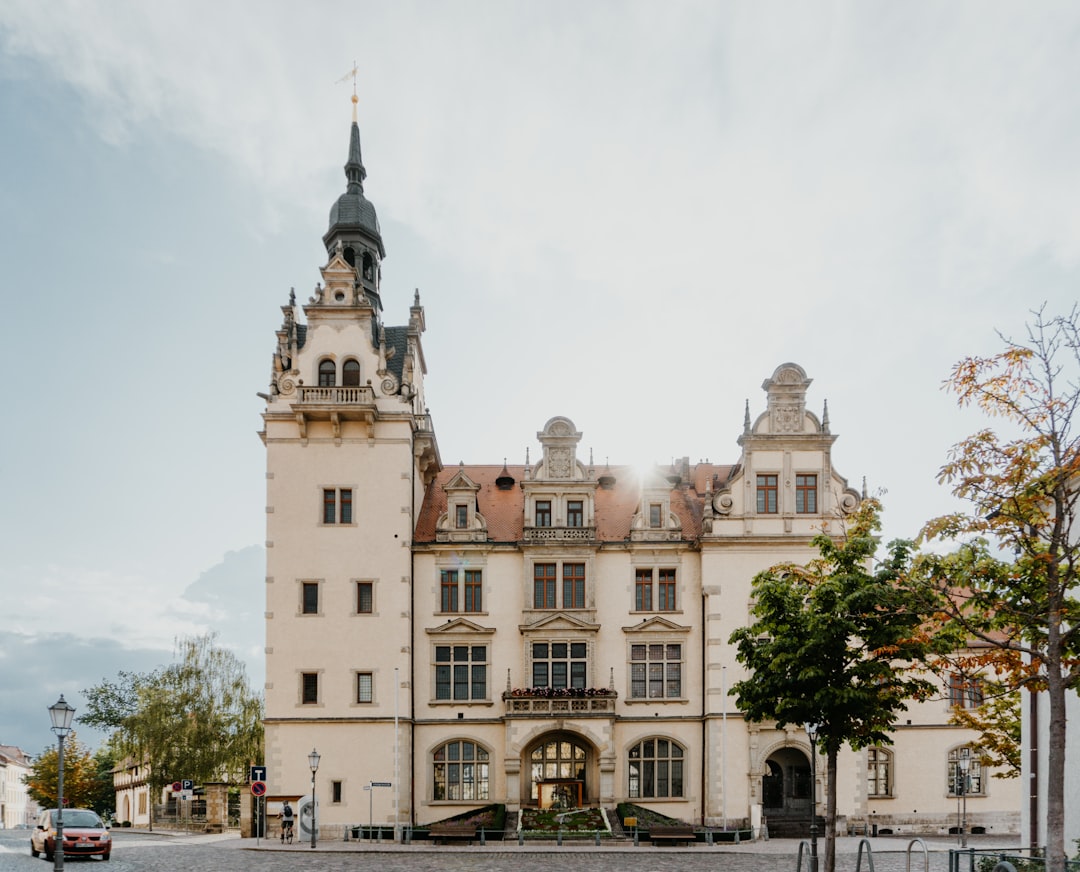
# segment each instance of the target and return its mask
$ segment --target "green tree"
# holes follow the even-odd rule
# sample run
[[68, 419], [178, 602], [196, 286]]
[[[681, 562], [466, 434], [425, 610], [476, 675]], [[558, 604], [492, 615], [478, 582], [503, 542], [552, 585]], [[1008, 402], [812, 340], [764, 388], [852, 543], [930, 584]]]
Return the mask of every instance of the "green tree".
[[953, 494], [969, 503], [969, 510], [932, 520], [923, 531], [927, 539], [954, 542], [959, 546], [951, 554], [925, 554], [919, 566], [926, 585], [941, 596], [948, 615], [962, 631], [996, 653], [995, 664], [1013, 685], [1047, 694], [1049, 712], [1046, 785], [1047, 869], [1064, 869], [1064, 785], [1067, 693], [1080, 687], [1080, 601], [1077, 596], [1080, 567], [1080, 528], [1076, 527], [1080, 474], [1080, 440], [1073, 425], [1080, 398], [1080, 313], [1074, 308], [1067, 316], [1047, 317], [1042, 309], [1035, 312], [1024, 342], [1001, 337], [1005, 349], [989, 357], [969, 357], [956, 364], [946, 385], [962, 407], [973, 406], [1006, 423], [1007, 434], [986, 427], [954, 446], [939, 478], [952, 486]]
[[87, 803], [87, 807], [91, 808], [104, 817], [115, 810], [115, 791], [112, 771], [115, 764], [115, 753], [109, 746], [103, 746], [96, 751], [93, 756], [95, 771], [94, 791]]
[[733, 633], [729, 641], [737, 647], [737, 659], [753, 673], [732, 687], [739, 708], [752, 721], [775, 720], [778, 726], [813, 723], [819, 725], [819, 745], [827, 761], [825, 872], [835, 870], [837, 756], [845, 742], [854, 749], [891, 742], [890, 731], [908, 699], [928, 697], [935, 685], [912, 669], [932, 653], [934, 637], [927, 632], [927, 615], [921, 610], [922, 602], [901, 583], [911, 563], [912, 544], [901, 540], [890, 544], [887, 558], [872, 571], [868, 568], [877, 547], [876, 533], [880, 528], [880, 503], [869, 498], [855, 511], [843, 536], [837, 539], [823, 533], [812, 540], [820, 555], [804, 566], [783, 563], [761, 573], [753, 580], [752, 624]]
[[174, 663], [150, 673], [121, 672], [115, 681], [106, 680], [84, 692], [89, 703], [80, 720], [95, 727], [112, 730], [115, 748], [130, 761], [142, 761], [147, 767], [147, 782], [152, 797], [158, 796], [165, 785], [180, 779], [241, 782], [245, 779], [248, 765], [262, 759], [262, 698], [250, 689], [243, 663], [230, 652], [216, 645], [216, 633], [179, 640]]
[[979, 732], [978, 753], [983, 766], [995, 767], [994, 777], [1009, 779], [1019, 777], [1021, 773], [1021, 706], [1020, 691], [1006, 682], [987, 680], [982, 685], [984, 703], [974, 708], [954, 706], [949, 722]]
[[[78, 739], [73, 730], [64, 741], [64, 793], [67, 807], [93, 807], [94, 799], [98, 792], [98, 768], [91, 753]], [[57, 808], [59, 748], [52, 746], [46, 748], [35, 759], [29, 773], [24, 778], [28, 796], [45, 808]]]

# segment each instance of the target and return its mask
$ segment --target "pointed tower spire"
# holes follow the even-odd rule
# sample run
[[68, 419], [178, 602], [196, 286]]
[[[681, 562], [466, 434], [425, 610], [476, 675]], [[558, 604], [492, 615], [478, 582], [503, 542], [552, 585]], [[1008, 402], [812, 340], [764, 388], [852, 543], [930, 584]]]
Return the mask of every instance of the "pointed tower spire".
[[822, 422], [822, 430], [825, 434], [830, 432], [830, 425], [827, 398], [824, 403]]
[[751, 430], [751, 426], [749, 404], [749, 400], [746, 398], [744, 417], [744, 435], [749, 435]]

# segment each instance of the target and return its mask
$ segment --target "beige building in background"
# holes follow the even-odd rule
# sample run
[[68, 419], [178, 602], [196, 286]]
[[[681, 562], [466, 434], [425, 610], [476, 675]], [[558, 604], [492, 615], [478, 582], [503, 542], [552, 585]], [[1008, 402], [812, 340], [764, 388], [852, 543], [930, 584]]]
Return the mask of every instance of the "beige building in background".
[[[354, 120], [346, 172], [348, 188], [331, 209], [322, 279], [306, 303], [283, 305], [261, 435], [267, 451], [266, 765], [271, 796], [311, 794], [308, 754], [315, 747], [322, 756], [314, 784], [324, 836], [361, 822], [428, 823], [497, 801], [513, 809], [556, 803], [613, 806], [629, 800], [686, 821], [714, 825], [768, 825], [772, 834], [807, 831], [813, 793], [823, 799], [824, 759], [812, 774], [808, 741], [801, 729], [746, 723], [725, 691], [744, 675], [727, 638], [746, 623], [754, 574], [780, 561], [807, 561], [812, 537], [822, 529], [837, 533], [862, 497], [835, 468], [827, 406], [819, 416], [806, 405], [811, 380], [797, 363], [782, 363], [764, 380], [765, 409], [716, 436], [717, 452], [738, 441], [728, 464], [677, 462], [649, 470], [595, 463], [574, 420], [538, 412], [536, 445], [522, 463], [443, 466], [425, 399], [424, 310], [416, 293], [405, 325], [383, 325], [382, 262], [386, 254], [374, 207], [366, 198], [358, 128]], [[936, 701], [913, 706], [897, 725], [894, 746], [841, 755], [837, 802], [844, 823], [903, 832], [945, 833], [957, 825], [956, 758], [975, 735], [947, 724], [952, 703], [975, 705], [978, 687], [957, 684]], [[969, 826], [1015, 833], [1019, 817], [1018, 782], [993, 779], [976, 764], [966, 805]], [[689, 409], [671, 430], [700, 423]], [[601, 456], [618, 456], [619, 446], [602, 446]]]
[[31, 772], [32, 759], [16, 746], [0, 745], [0, 827], [10, 829], [20, 825], [29, 825], [35, 820], [38, 812], [37, 804], [30, 799], [24, 778]]

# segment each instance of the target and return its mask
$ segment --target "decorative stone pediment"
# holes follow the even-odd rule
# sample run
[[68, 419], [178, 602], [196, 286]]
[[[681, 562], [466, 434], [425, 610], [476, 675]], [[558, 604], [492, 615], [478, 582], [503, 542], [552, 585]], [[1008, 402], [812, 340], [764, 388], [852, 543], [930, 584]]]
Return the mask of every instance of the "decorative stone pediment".
[[635, 625], [622, 627], [624, 633], [630, 635], [656, 633], [662, 633], [666, 635], [673, 633], [689, 633], [691, 628], [687, 626], [681, 625], [661, 616], [653, 616]]
[[543, 448], [543, 459], [536, 470], [535, 478], [545, 480], [565, 480], [584, 479], [586, 470], [578, 463], [576, 456], [576, 447], [582, 436], [570, 419], [556, 416], [550, 419], [537, 434]]
[[537, 632], [552, 633], [556, 632], [579, 631], [594, 633], [598, 632], [600, 628], [599, 624], [583, 620], [574, 615], [562, 612], [558, 612], [553, 614], [547, 615], [532, 623], [519, 625], [519, 631], [524, 634]]
[[426, 633], [433, 636], [462, 636], [491, 635], [496, 632], [494, 628], [487, 628], [465, 618], [456, 618], [448, 621], [440, 626], [431, 628], [425, 628]]

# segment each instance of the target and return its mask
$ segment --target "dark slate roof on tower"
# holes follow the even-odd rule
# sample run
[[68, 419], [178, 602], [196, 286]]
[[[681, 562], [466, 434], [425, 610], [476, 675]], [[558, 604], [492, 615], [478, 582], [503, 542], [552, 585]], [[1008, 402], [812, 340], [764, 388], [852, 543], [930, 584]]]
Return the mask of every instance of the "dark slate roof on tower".
[[346, 192], [341, 195], [330, 210], [329, 226], [325, 239], [329, 239], [335, 231], [351, 229], [361, 229], [371, 236], [377, 245], [381, 256], [385, 256], [378, 219], [373, 204], [365, 198], [363, 191], [363, 182], [366, 177], [366, 171], [362, 163], [358, 124], [354, 121], [351, 127], [350, 145], [348, 159], [344, 168], [348, 183]]
[[[403, 367], [408, 347], [408, 326], [391, 326], [385, 328], [385, 334], [386, 348], [388, 357], [387, 364], [388, 369], [397, 379], [401, 384], [403, 373]], [[390, 354], [392, 348], [394, 353]]]

